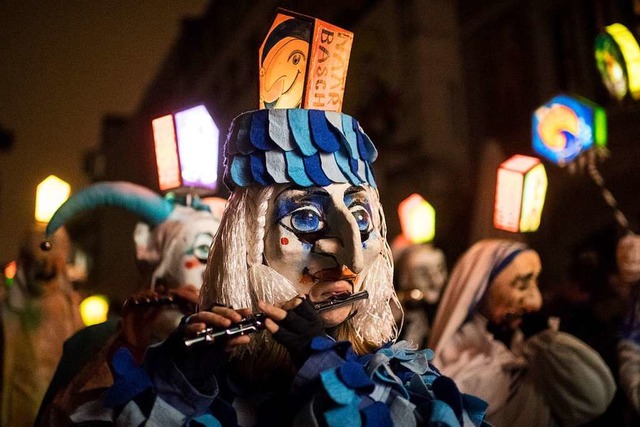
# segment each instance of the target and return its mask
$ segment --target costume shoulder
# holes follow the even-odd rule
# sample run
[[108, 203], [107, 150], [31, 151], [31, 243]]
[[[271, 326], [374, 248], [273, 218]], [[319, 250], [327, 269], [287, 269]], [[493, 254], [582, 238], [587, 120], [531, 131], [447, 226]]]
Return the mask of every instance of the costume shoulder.
[[82, 329], [65, 341], [63, 348], [63, 354], [41, 404], [36, 420], [35, 425], [40, 425], [44, 412], [49, 406], [57, 391], [67, 386], [71, 381], [91, 359], [108, 341], [119, 329], [120, 325], [120, 320], [109, 320], [100, 324], [92, 325]]

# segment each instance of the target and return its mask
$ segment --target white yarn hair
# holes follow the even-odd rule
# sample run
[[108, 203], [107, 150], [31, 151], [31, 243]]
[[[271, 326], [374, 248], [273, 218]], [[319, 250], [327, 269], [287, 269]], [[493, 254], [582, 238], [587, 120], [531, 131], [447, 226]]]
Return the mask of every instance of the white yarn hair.
[[[264, 238], [267, 227], [267, 211], [275, 186], [252, 186], [235, 189], [228, 201], [218, 232], [213, 242], [204, 276], [204, 283], [200, 295], [201, 307], [207, 308], [216, 303], [237, 308], [249, 308], [257, 312], [257, 301], [262, 300], [274, 304], [285, 302], [299, 293], [289, 280], [264, 263]], [[364, 185], [372, 205], [374, 226], [379, 231], [382, 245], [380, 254], [369, 268], [369, 271], [360, 288], [369, 292], [369, 299], [356, 303], [357, 313], [350, 321], [358, 338], [378, 346], [397, 339], [398, 331], [391, 309], [391, 302], [401, 309], [393, 284], [393, 262], [391, 250], [386, 239], [386, 223], [377, 190]], [[251, 351], [273, 342], [267, 333], [252, 335], [252, 344], [241, 350], [241, 355], [246, 350]]]

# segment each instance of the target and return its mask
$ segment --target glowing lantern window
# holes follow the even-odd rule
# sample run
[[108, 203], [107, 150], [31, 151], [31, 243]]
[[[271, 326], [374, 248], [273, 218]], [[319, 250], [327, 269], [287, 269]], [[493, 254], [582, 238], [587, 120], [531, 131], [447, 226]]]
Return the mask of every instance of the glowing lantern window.
[[102, 295], [94, 295], [84, 299], [80, 304], [80, 313], [84, 324], [88, 326], [104, 322], [106, 321], [109, 309], [108, 299]]
[[563, 166], [594, 146], [601, 147], [606, 146], [607, 133], [606, 124], [606, 115], [603, 108], [585, 99], [566, 95], [560, 95], [555, 97], [535, 111], [533, 115], [532, 126], [533, 139], [532, 144], [534, 151], [541, 156], [558, 165]]
[[16, 261], [11, 261], [5, 266], [4, 270], [5, 282], [7, 286], [11, 286], [13, 283], [13, 281], [17, 272], [17, 265]]
[[500, 165], [497, 174], [497, 179], [494, 218], [494, 224], [495, 228], [512, 232], [533, 232], [539, 228], [548, 183], [544, 166], [538, 158], [520, 155], [515, 155]]
[[66, 201], [70, 194], [70, 185], [54, 175], [50, 175], [37, 186], [36, 197], [35, 219], [36, 221], [45, 223], [49, 221], [54, 212]]
[[632, 33], [623, 24], [614, 24], [606, 27], [605, 31], [597, 36], [595, 42], [595, 57], [598, 68], [604, 83], [611, 95], [621, 101], [630, 91], [632, 99], [640, 99], [640, 48]]
[[181, 187], [195, 187], [215, 191], [218, 183], [218, 161], [219, 129], [203, 104], [174, 114], [157, 118], [152, 121], [158, 176], [160, 189], [164, 191]]
[[432, 241], [435, 235], [435, 209], [423, 198], [417, 194], [412, 194], [400, 203], [398, 210], [402, 232], [406, 239], [412, 243], [420, 243]]

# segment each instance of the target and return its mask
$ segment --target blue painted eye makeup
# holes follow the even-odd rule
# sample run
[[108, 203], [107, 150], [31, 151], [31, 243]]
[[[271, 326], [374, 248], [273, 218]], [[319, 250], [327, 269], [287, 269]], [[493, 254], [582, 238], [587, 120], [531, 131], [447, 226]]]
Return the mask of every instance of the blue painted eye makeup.
[[295, 210], [289, 214], [280, 219], [280, 224], [297, 234], [300, 233], [315, 233], [325, 228], [325, 222], [321, 213], [314, 206], [305, 206]]
[[366, 190], [360, 186], [353, 186], [346, 190], [345, 193], [344, 201], [354, 217], [361, 235], [361, 241], [364, 242], [369, 238], [373, 228], [372, 213]]

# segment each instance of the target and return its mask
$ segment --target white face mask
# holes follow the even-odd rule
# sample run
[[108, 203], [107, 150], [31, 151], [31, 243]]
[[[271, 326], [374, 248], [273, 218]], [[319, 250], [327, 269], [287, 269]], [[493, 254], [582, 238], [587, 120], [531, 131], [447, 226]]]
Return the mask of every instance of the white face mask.
[[[349, 184], [332, 184], [325, 187], [300, 188], [293, 186], [278, 186], [270, 203], [267, 215], [267, 232], [265, 236], [265, 258], [268, 265], [291, 282], [300, 294], [308, 294], [313, 302], [324, 300], [338, 294], [359, 292], [369, 269], [381, 252], [383, 243], [378, 224], [379, 220], [373, 218], [378, 212], [377, 199], [373, 198], [365, 186], [353, 186]], [[323, 317], [329, 326], [340, 323], [348, 316], [351, 306], [325, 313]]]
[[404, 261], [400, 267], [404, 270], [399, 272], [401, 278], [400, 283], [401, 290], [407, 291], [412, 289], [416, 289], [422, 292], [425, 300], [429, 303], [434, 304], [438, 302], [442, 290], [447, 280], [447, 271], [444, 253], [440, 250], [426, 245], [420, 245], [415, 247], [409, 248]]

